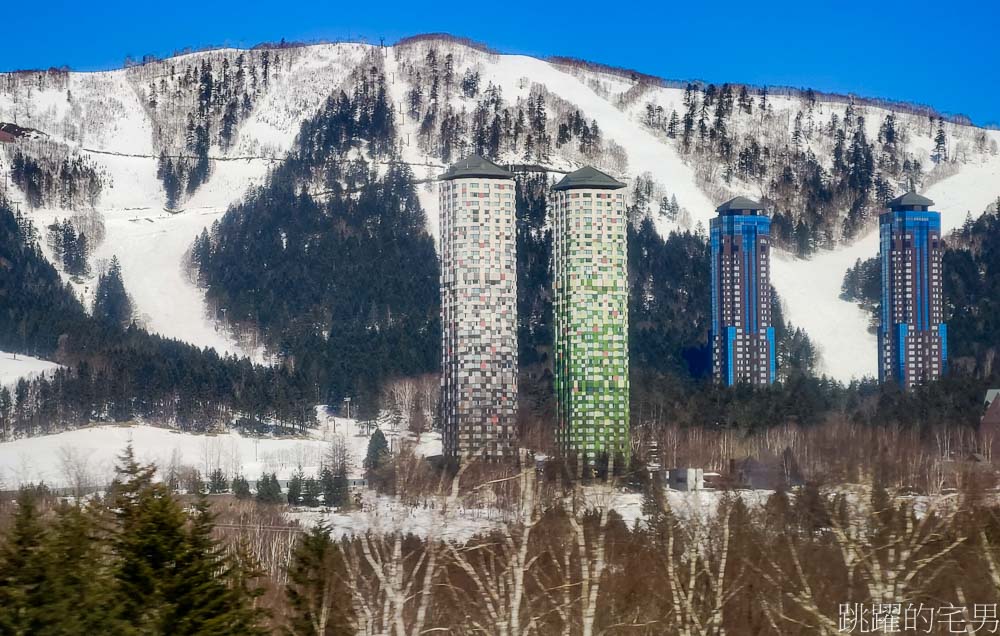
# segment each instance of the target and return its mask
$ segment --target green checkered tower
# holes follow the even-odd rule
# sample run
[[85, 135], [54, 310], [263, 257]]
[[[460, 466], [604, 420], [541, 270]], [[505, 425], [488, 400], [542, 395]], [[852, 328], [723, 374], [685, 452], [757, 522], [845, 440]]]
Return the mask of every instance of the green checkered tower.
[[553, 187], [552, 202], [553, 230], [553, 286], [555, 321], [554, 363], [557, 406], [557, 440], [564, 453], [581, 453], [592, 459], [603, 452], [629, 454], [629, 403], [627, 229], [623, 183], [591, 167], [586, 167], [568, 175]]

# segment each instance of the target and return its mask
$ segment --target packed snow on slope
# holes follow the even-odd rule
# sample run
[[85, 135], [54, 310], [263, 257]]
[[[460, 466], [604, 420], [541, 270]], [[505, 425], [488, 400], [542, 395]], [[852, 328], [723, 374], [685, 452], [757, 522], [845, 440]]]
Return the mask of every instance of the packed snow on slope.
[[843, 382], [877, 375], [877, 337], [868, 331], [869, 314], [856, 304], [839, 299], [845, 271], [859, 259], [863, 260], [878, 255], [877, 231], [854, 243], [832, 251], [824, 250], [807, 260], [776, 251], [772, 260], [772, 282], [781, 300], [785, 319], [794, 326], [804, 329], [818, 350], [819, 357], [818, 372]]
[[20, 378], [30, 379], [58, 368], [57, 364], [41, 359], [5, 352], [0, 352], [0, 387], [14, 387]]
[[[162, 470], [171, 465], [195, 467], [206, 477], [214, 469], [221, 469], [229, 479], [240, 473], [250, 480], [256, 480], [262, 473], [275, 473], [280, 480], [288, 480], [300, 467], [306, 475], [315, 475], [333, 444], [341, 444], [346, 448], [350, 462], [347, 470], [351, 476], [363, 475], [362, 463], [367, 451], [369, 435], [355, 420], [326, 416], [321, 409], [319, 425], [306, 436], [281, 438], [249, 437], [232, 432], [209, 435], [187, 433], [145, 425], [118, 426], [106, 425], [74, 430], [52, 435], [28, 438], [0, 444], [0, 481], [6, 489], [25, 483], [42, 481], [56, 487], [71, 485], [67, 473], [68, 465], [83, 468], [91, 485], [103, 485], [110, 481], [119, 455], [128, 444], [132, 443], [137, 459], [143, 463], [155, 463]], [[418, 454], [431, 455], [440, 453], [440, 437], [435, 433], [426, 433], [414, 447]], [[405, 432], [384, 431], [393, 448], [409, 436]]]
[[[995, 156], [981, 162], [962, 166], [959, 172], [932, 185], [924, 194], [933, 200], [936, 204], [931, 208], [942, 213], [942, 229], [946, 233], [962, 226], [969, 215], [974, 219], [982, 215], [988, 205], [995, 202], [1000, 195], [1000, 156]], [[1000, 132], [993, 135], [1000, 140]]]
[[[877, 377], [877, 337], [868, 331], [869, 314], [855, 304], [839, 299], [845, 272], [858, 261], [879, 256], [878, 231], [874, 229], [850, 245], [840, 246], [833, 251], [823, 250], [807, 260], [776, 252], [772, 264], [772, 281], [782, 301], [786, 320], [805, 330], [819, 351], [819, 371], [843, 382], [868, 376]], [[966, 165], [956, 174], [934, 184], [924, 193], [936, 202], [932, 208], [942, 213], [942, 226], [945, 233], [961, 226], [969, 215], [976, 219], [1000, 194], [1000, 157], [990, 157], [984, 161]]]
[[121, 265], [124, 282], [140, 313], [143, 323], [150, 331], [205, 347], [212, 347], [221, 353], [243, 353], [226, 331], [206, 313], [203, 292], [191, 282], [182, 262], [183, 256], [196, 236], [222, 214], [221, 209], [187, 211], [176, 216], [160, 211], [136, 212], [123, 212], [108, 216], [106, 223], [107, 238], [95, 252], [95, 258], [109, 260], [116, 255]]

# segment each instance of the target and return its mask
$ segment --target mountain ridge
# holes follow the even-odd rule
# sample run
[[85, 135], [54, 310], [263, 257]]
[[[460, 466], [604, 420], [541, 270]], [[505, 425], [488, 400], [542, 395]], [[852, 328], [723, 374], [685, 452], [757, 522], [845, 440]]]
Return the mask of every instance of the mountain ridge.
[[[702, 87], [715, 82], [698, 78], [678, 79], [655, 74], [624, 66], [618, 66], [567, 55], [535, 55], [498, 49], [487, 43], [446, 32], [427, 32], [402, 37], [389, 44], [376, 44], [367, 38], [320, 39], [289, 41], [266, 41], [245, 47], [236, 45], [207, 45], [196, 48], [187, 47], [165, 55], [146, 54], [137, 60], [127, 56], [121, 65], [97, 69], [75, 69], [69, 65], [53, 66], [46, 68], [25, 68], [0, 71], [0, 75], [12, 74], [67, 73], [102, 73], [118, 71], [144, 65], [177, 60], [204, 53], [225, 52], [244, 52], [264, 50], [285, 50], [330, 45], [349, 44], [376, 47], [393, 47], [425, 41], [436, 41], [456, 43], [485, 53], [497, 55], [525, 55], [559, 65], [582, 67], [589, 70], [620, 76], [629, 76], [660, 84], [666, 87], [681, 88], [690, 83]], [[943, 111], [930, 104], [866, 94], [861, 92], [838, 92], [777, 83], [760, 84], [733, 82], [734, 85], [755, 89], [766, 88], [774, 94], [800, 96], [811, 92], [827, 101], [856, 102], [942, 118], [949, 122], [1000, 131], [1000, 124], [977, 123], [964, 113]]]
[[[81, 157], [108, 180], [94, 207], [108, 228], [107, 237], [92, 253], [97, 262], [118, 255], [126, 282], [152, 330], [225, 351], [241, 350], [264, 356], [251, 333], [231, 334], [222, 327], [220, 309], [206, 306], [203, 293], [183, 274], [185, 254], [196, 236], [247, 193], [265, 182], [272, 167], [284, 160], [302, 123], [338, 91], [351, 88], [365, 72], [385, 73], [398, 128], [395, 143], [400, 160], [410, 164], [430, 233], [436, 237], [437, 199], [433, 179], [460, 151], [496, 148], [494, 158], [566, 171], [590, 162], [627, 180], [635, 220], [650, 217], [663, 237], [676, 229], [706, 227], [717, 203], [741, 192], [761, 199], [777, 192], [782, 240], [792, 253], [837, 254], [848, 248], [866, 250], [878, 203], [871, 179], [883, 170], [901, 170], [884, 180], [897, 192], [907, 179], [919, 178], [939, 203], [950, 228], [958, 226], [968, 211], [978, 215], [995, 196], [982, 185], [1000, 174], [995, 131], [868, 104], [825, 101], [822, 95], [741, 94], [740, 84], [670, 88], [635, 81], [606, 66], [597, 71], [530, 57], [491, 53], [451, 39], [432, 36], [406, 40], [390, 48], [357, 44], [318, 44], [301, 47], [212, 50], [107, 72], [0, 76], [0, 120], [14, 119], [52, 135], [50, 141], [3, 145], [31, 155], [59, 181], [58, 166], [66, 158]], [[840, 324], [860, 324], [864, 313], [837, 297], [843, 272], [828, 272], [815, 260], [775, 259], [775, 280], [792, 323], [805, 323], [819, 299]], [[844, 380], [874, 371], [874, 349], [861, 333], [849, 353], [822, 333], [812, 334], [829, 359], [823, 369]], [[56, 201], [31, 212], [41, 226], [90, 206]], [[870, 148], [870, 155], [836, 168], [837, 131], [844, 132], [844, 150]], [[806, 280], [828, 280], [822, 300], [805, 293], [788, 272], [807, 273]], [[948, 159], [932, 161], [935, 130], [942, 130]], [[681, 115], [692, 110], [691, 148], [684, 151]], [[887, 147], [882, 130], [889, 115], [896, 117], [895, 143]], [[176, 205], [167, 205], [164, 176], [178, 183]], [[848, 179], [869, 179], [869, 194], [859, 199]], [[776, 187], [782, 166], [791, 166], [793, 185]], [[92, 293], [92, 284], [67, 278], [82, 296]], [[907, 174], [900, 166], [911, 158], [922, 167]], [[815, 196], [828, 210], [819, 214], [809, 211]], [[185, 162], [162, 169], [160, 157]], [[444, 76], [449, 55], [453, 66], [449, 87]], [[524, 133], [517, 137], [518, 114], [525, 115]], [[685, 106], [686, 92], [695, 97], [697, 109]], [[354, 158], [372, 161], [363, 147]], [[822, 332], [825, 324], [815, 322], [809, 332]], [[671, 112], [679, 122], [671, 138]], [[203, 174], [191, 179], [203, 157]], [[760, 141], [756, 159], [750, 142]], [[816, 178], [824, 189], [811, 191]], [[14, 184], [15, 198], [25, 192]]]

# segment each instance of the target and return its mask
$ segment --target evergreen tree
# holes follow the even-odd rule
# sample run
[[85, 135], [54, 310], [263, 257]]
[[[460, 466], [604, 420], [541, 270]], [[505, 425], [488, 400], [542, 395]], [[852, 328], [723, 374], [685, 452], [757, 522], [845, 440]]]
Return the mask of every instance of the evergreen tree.
[[302, 538], [297, 547], [288, 571], [286, 594], [289, 606], [287, 631], [297, 636], [340, 636], [355, 633], [349, 595], [346, 583], [346, 570], [340, 550], [327, 529], [321, 525], [313, 528]]
[[166, 608], [159, 626], [159, 633], [183, 635], [218, 634], [266, 634], [261, 622], [263, 613], [251, 605], [252, 597], [259, 595], [257, 588], [238, 587], [231, 584], [234, 579], [245, 580], [239, 564], [225, 554], [223, 546], [212, 536], [214, 517], [204, 496], [195, 503], [193, 513], [171, 577], [167, 579], [163, 592]]
[[132, 321], [133, 311], [132, 303], [125, 289], [120, 265], [116, 257], [113, 257], [107, 272], [99, 276], [95, 296], [93, 313], [95, 317], [111, 325], [125, 327]]
[[319, 479], [319, 487], [322, 493], [324, 504], [329, 507], [337, 506], [339, 500], [337, 496], [335, 478], [334, 473], [329, 466], [324, 465], [320, 470]]
[[72, 636], [80, 634], [106, 633], [112, 604], [110, 574], [104, 548], [105, 536], [101, 528], [103, 512], [96, 505], [89, 508], [64, 503], [58, 510], [54, 526], [46, 543], [50, 562], [55, 566], [50, 568], [47, 582], [48, 612], [54, 619], [46, 634]]
[[274, 473], [269, 474], [264, 473], [261, 477], [257, 485], [256, 500], [262, 503], [273, 504], [279, 504], [286, 501], [283, 496], [281, 486], [279, 481]]
[[174, 210], [179, 202], [183, 186], [181, 173], [178, 169], [180, 163], [175, 164], [171, 158], [167, 157], [165, 153], [161, 153], [158, 163], [157, 175], [163, 186], [166, 199], [166, 206], [168, 210]]
[[667, 125], [666, 131], [668, 138], [672, 139], [676, 138], [678, 130], [679, 122], [676, 110], [672, 110], [669, 121]]
[[111, 490], [115, 523], [110, 549], [115, 563], [113, 570], [113, 589], [114, 603], [112, 621], [126, 634], [158, 633], [159, 627], [171, 609], [165, 606], [165, 592], [175, 575], [174, 569], [184, 549], [184, 515], [164, 484], [153, 482], [155, 467], [138, 465], [130, 444], [119, 459], [116, 478]]
[[189, 494], [200, 494], [204, 493], [206, 485], [201, 476], [201, 473], [196, 468], [185, 472], [183, 483], [184, 490]]
[[251, 497], [251, 493], [249, 484], [245, 477], [241, 475], [237, 475], [232, 479], [231, 489], [234, 496], [238, 499], [248, 499]]
[[210, 472], [208, 488], [210, 494], [221, 494], [227, 491], [228, 482], [223, 472], [219, 467]]
[[292, 476], [287, 485], [287, 502], [289, 505], [296, 506], [302, 504], [302, 492], [304, 480], [304, 475], [301, 467], [296, 471]]
[[388, 455], [388, 444], [384, 435], [380, 429], [376, 429], [370, 438], [368, 443], [366, 457], [364, 461], [364, 466], [366, 470], [370, 474], [377, 472], [382, 465]]
[[55, 618], [47, 610], [47, 586], [51, 572], [43, 548], [46, 533], [41, 520], [35, 493], [29, 489], [21, 489], [17, 499], [17, 506], [12, 525], [5, 542], [0, 543], [0, 634], [44, 634], [50, 628]]
[[932, 160], [936, 163], [940, 163], [947, 160], [947, 139], [943, 125], [943, 119], [939, 119], [937, 132], [934, 139], [935, 145], [932, 154]]
[[303, 482], [301, 502], [303, 506], [314, 507], [318, 506], [321, 492], [319, 483], [315, 477], [309, 476]]
[[252, 607], [252, 599], [257, 593], [247, 578], [255, 575], [244, 571], [240, 563], [225, 555], [224, 548], [213, 536], [213, 518], [205, 497], [199, 497], [189, 518], [164, 485], [153, 481], [155, 467], [138, 465], [130, 445], [121, 457], [117, 477], [112, 487], [112, 511], [115, 522], [110, 544], [110, 552], [113, 559], [112, 615], [104, 633], [137, 634], [263, 634], [260, 611]]

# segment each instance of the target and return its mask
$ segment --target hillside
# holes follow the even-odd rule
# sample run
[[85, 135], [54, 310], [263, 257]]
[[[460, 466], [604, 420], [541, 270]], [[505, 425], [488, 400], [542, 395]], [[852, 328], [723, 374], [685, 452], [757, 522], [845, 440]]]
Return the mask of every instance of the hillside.
[[[706, 227], [717, 203], [738, 192], [769, 200], [777, 213], [775, 231], [786, 252], [774, 261], [774, 280], [788, 321], [806, 330], [820, 352], [819, 370], [843, 381], [875, 373], [875, 349], [861, 309], [838, 298], [844, 271], [859, 258], [877, 252], [872, 230], [879, 203], [914, 183], [936, 201], [948, 227], [959, 227], [968, 213], [980, 214], [996, 196], [1000, 177], [999, 134], [903, 105], [738, 86], [690, 86], [579, 62], [497, 54], [450, 40], [415, 38], [385, 49], [357, 44], [328, 44], [276, 50], [221, 50], [192, 54], [105, 73], [29, 73], [0, 75], [0, 119], [40, 132], [0, 147], [0, 160], [11, 200], [19, 201], [39, 229], [70, 217], [78, 234], [88, 231], [88, 274], [61, 273], [89, 307], [98, 274], [115, 255], [142, 324], [153, 332], [224, 352], [241, 352], [260, 360], [281, 356], [279, 342], [250, 321], [229, 319], [229, 301], [204, 291], [189, 266], [188, 253], [197, 238], [246, 195], [264, 184], [297, 143], [303, 124], [317, 117], [331, 96], [354, 93], [360, 81], [381, 77], [394, 122], [386, 148], [374, 153], [368, 136], [336, 156], [336, 162], [363, 160], [370, 166], [372, 182], [382, 181], [394, 161], [408, 164], [429, 235], [437, 238], [437, 191], [433, 179], [450, 160], [475, 149], [506, 163], [527, 164], [552, 176], [590, 162], [628, 181], [634, 221], [648, 216], [661, 234]], [[298, 185], [319, 200], [332, 188], [349, 198], [348, 171], [330, 175], [326, 159], [298, 178]], [[60, 255], [47, 243], [42, 246], [51, 261], [61, 263]]]

